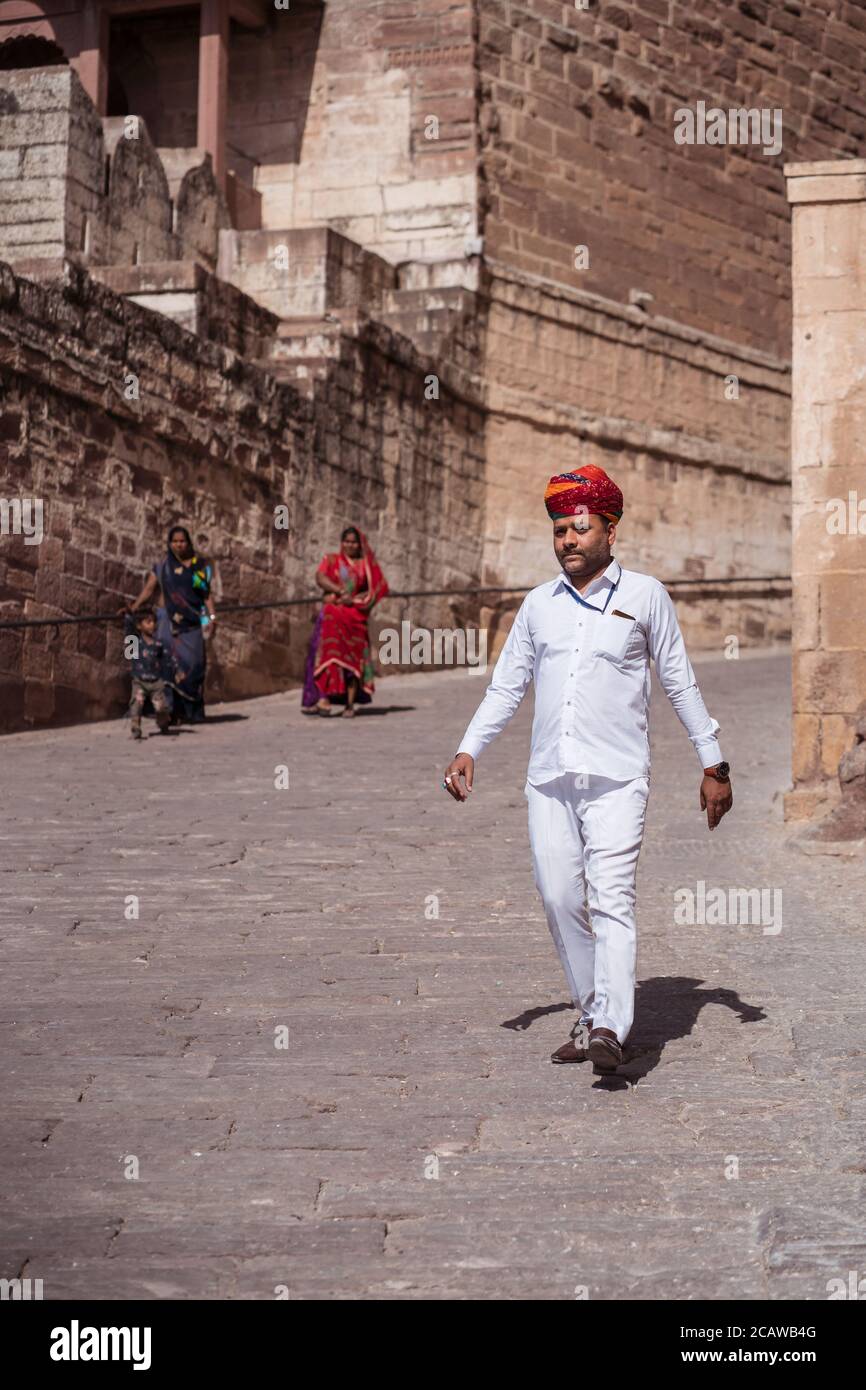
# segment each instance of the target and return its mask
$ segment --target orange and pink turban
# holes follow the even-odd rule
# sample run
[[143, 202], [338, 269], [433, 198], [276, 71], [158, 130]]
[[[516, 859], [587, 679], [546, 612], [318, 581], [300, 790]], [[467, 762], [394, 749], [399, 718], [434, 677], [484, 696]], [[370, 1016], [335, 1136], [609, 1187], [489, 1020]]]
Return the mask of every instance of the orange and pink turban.
[[623, 493], [602, 468], [592, 465], [586, 465], [575, 471], [550, 478], [544, 497], [546, 507], [550, 516], [553, 520], [578, 514], [598, 514], [616, 523], [623, 515]]

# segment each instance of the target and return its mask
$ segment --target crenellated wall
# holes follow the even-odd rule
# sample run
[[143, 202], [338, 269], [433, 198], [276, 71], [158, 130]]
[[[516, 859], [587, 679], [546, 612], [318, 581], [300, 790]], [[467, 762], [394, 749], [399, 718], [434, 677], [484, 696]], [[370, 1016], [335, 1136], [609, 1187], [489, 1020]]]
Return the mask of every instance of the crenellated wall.
[[[325, 223], [394, 264], [418, 257], [462, 256], [466, 242], [478, 236], [475, 0], [292, 0], [288, 7], [260, 6], [264, 23], [231, 24], [228, 49], [227, 167], [259, 196], [251, 220], [236, 225], [290, 230]], [[110, 19], [108, 112], [142, 116], [156, 146], [184, 148], [197, 141], [198, 6], [152, 12], [144, 5]], [[0, 7], [0, 41], [14, 32], [54, 36], [75, 67], [84, 44], [84, 0], [59, 0], [50, 5]]]
[[73, 68], [61, 66], [0, 72], [0, 257], [19, 264], [74, 255], [93, 265], [129, 265], [192, 259], [212, 268], [217, 263], [219, 232], [230, 225], [225, 201], [214, 180], [210, 157], [198, 149], [158, 152], [142, 119], [136, 116], [98, 118]]

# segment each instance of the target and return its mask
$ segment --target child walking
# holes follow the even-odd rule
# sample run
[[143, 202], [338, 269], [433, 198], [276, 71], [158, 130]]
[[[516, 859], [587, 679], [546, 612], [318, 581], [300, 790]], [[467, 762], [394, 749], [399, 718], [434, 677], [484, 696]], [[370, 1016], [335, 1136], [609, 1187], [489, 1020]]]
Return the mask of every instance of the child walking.
[[132, 738], [138, 740], [142, 738], [141, 717], [149, 698], [152, 705], [160, 732], [164, 734], [168, 732], [171, 716], [165, 689], [166, 681], [171, 678], [169, 654], [163, 642], [156, 638], [156, 614], [151, 607], [134, 613], [125, 613], [124, 631], [126, 639], [135, 638], [131, 656], [132, 688], [129, 710]]

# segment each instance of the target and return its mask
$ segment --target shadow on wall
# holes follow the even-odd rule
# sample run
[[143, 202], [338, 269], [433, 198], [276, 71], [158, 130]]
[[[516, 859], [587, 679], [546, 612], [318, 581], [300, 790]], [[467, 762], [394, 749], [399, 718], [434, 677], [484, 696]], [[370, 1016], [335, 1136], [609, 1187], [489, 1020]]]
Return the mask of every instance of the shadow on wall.
[[229, 79], [228, 120], [228, 142], [234, 156], [240, 150], [257, 165], [300, 163], [324, 11], [322, 0], [293, 0], [290, 14], [272, 14], [265, 30], [233, 30]]
[[[324, 7], [320, 0], [296, 0], [289, 13], [273, 11], [264, 26], [251, 30], [232, 21], [229, 41], [228, 169], [252, 185], [256, 166], [263, 163], [299, 163]], [[197, 142], [199, 10], [196, 6], [156, 14], [113, 17], [110, 30], [108, 116], [136, 113], [144, 119], [156, 147], [194, 147]]]
[[198, 6], [151, 15], [112, 17], [109, 44], [108, 116], [124, 116], [132, 112], [143, 117], [155, 147], [194, 147], [197, 139], [198, 41], [199, 21]]

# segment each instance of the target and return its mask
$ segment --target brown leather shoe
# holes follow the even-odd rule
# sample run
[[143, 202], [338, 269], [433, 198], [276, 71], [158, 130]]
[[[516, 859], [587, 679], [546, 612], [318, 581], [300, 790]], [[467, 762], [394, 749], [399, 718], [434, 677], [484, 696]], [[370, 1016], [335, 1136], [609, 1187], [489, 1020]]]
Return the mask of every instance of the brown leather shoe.
[[571, 1039], [550, 1055], [550, 1060], [554, 1063], [572, 1063], [583, 1062], [588, 1059], [588, 1052], [587, 1047], [592, 1024], [591, 1020], [586, 1024], [575, 1023], [571, 1031]]
[[622, 1062], [622, 1048], [615, 1033], [610, 1029], [598, 1027], [591, 1031], [588, 1048], [588, 1056], [599, 1072], [613, 1072]]

